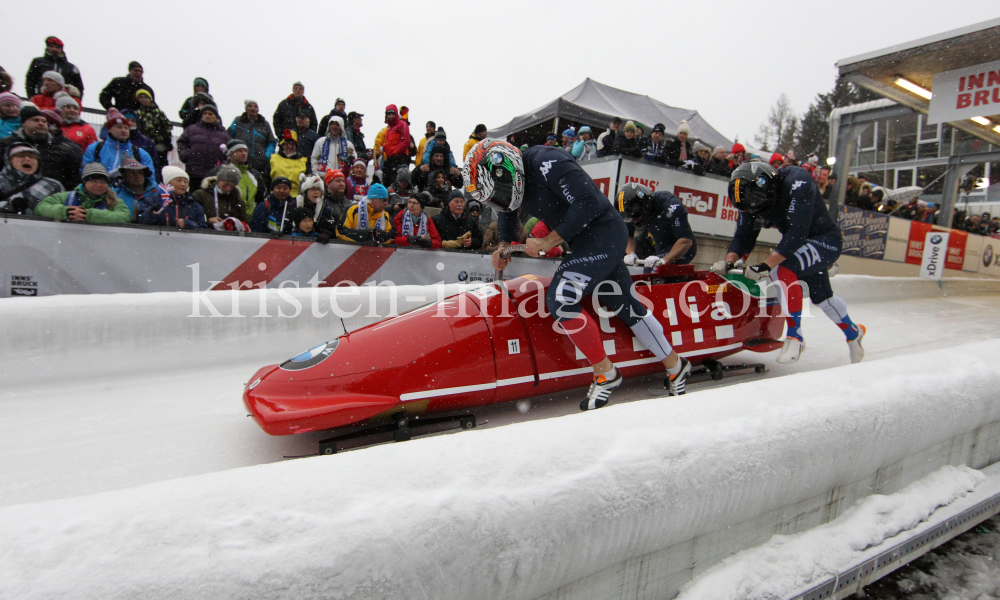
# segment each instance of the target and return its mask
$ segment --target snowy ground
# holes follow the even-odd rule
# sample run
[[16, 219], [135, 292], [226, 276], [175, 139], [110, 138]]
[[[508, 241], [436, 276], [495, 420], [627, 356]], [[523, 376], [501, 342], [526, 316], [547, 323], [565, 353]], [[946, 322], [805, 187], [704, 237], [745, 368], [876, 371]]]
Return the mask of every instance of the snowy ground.
[[[827, 436], [871, 460], [893, 462], [892, 450], [909, 442], [899, 436], [926, 423], [950, 423], [958, 430], [997, 411], [976, 388], [964, 389], [950, 407], [941, 407], [936, 371], [974, 378], [996, 379], [987, 355], [998, 351], [1000, 296], [968, 296], [851, 304], [852, 317], [868, 326], [866, 365], [849, 366], [842, 334], [820, 314], [803, 324], [810, 347], [796, 366], [773, 365], [773, 355], [739, 355], [730, 360], [764, 360], [768, 374], [690, 386], [686, 398], [641, 402], [658, 382], [652, 378], [626, 383], [608, 408], [579, 416], [577, 393], [535, 399], [527, 406], [502, 405], [479, 412], [485, 430], [277, 465], [283, 455], [309, 453], [323, 434], [270, 438], [243, 414], [239, 395], [248, 376], [260, 365], [281, 360], [328, 337], [323, 330], [225, 337], [217, 344], [186, 343], [184, 335], [131, 340], [148, 349], [125, 357], [122, 348], [80, 345], [71, 335], [25, 362], [7, 361], [0, 402], [0, 530], [8, 542], [0, 545], [0, 587], [19, 597], [55, 597], [79, 586], [80, 597], [165, 597], [188, 595], [227, 597], [409, 597], [388, 586], [423, 586], [435, 598], [468, 598], [471, 594], [445, 575], [459, 563], [483, 578], [474, 585], [495, 592], [488, 597], [536, 598], [547, 582], [571, 582], [627, 556], [612, 544], [622, 531], [609, 517], [621, 515], [632, 549], [648, 552], [658, 547], [652, 531], [673, 532], [671, 539], [690, 539], [694, 525], [675, 511], [644, 513], [646, 502], [697, 508], [702, 525], [768, 504], [780, 507], [789, 497], [776, 486], [766, 498], [740, 496], [712, 507], [706, 490], [733, 489], [732, 476], [785, 483], [823, 471], [856, 482], [854, 460], [835, 455], [834, 447], [810, 447]], [[588, 547], [569, 561], [553, 561], [552, 551], [568, 547]], [[123, 315], [135, 301], [116, 297], [107, 313]], [[875, 436], [856, 428], [860, 419], [886, 429]], [[774, 378], [789, 376], [784, 395], [775, 394]], [[559, 521], [575, 514], [580, 531], [570, 531]], [[808, 443], [784, 432], [812, 432]], [[719, 465], [737, 455], [735, 472]], [[372, 514], [393, 515], [381, 528]], [[877, 397], [870, 405], [853, 400], [867, 394]], [[418, 556], [406, 549], [415, 542], [422, 548]], [[962, 494], [961, 471], [953, 481]], [[356, 590], [362, 579], [375, 587]], [[552, 465], [536, 458], [559, 457]]]
[[[154, 339], [130, 361], [103, 362], [101, 347], [48, 351], [42, 376], [22, 378], [3, 387], [0, 398], [0, 506], [75, 496], [170, 479], [283, 460], [282, 456], [314, 453], [321, 433], [274, 438], [265, 434], [246, 416], [240, 398], [245, 381], [260, 366], [285, 359], [327, 338], [322, 330], [263, 340], [258, 337], [230, 339], [214, 346], [188, 346], [177, 340], [161, 344]], [[967, 296], [955, 298], [928, 298], [882, 303], [852, 304], [851, 316], [869, 328], [865, 344], [868, 360], [914, 354], [913, 371], [928, 367], [920, 363], [919, 353], [976, 341], [1000, 338], [1000, 296]], [[767, 378], [848, 365], [843, 335], [817, 310], [803, 325], [809, 347], [798, 364], [786, 366], [773, 364], [773, 354], [740, 353], [729, 361], [759, 360], [768, 364]], [[484, 409], [477, 414], [490, 427], [578, 413], [579, 393], [533, 399], [525, 414], [512, 403]], [[612, 403], [628, 402], [650, 397], [649, 389], [661, 383], [650, 378], [628, 382], [613, 395]], [[736, 377], [719, 382], [705, 382], [688, 388], [692, 391], [738, 385], [751, 377]], [[59, 374], [75, 363], [86, 367], [65, 378]]]

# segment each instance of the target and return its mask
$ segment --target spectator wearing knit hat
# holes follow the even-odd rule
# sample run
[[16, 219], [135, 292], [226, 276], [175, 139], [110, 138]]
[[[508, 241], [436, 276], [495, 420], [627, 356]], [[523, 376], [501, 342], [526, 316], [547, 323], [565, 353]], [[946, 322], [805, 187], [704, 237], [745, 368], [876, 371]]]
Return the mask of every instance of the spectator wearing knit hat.
[[461, 189], [451, 191], [446, 207], [432, 219], [441, 238], [442, 248], [476, 251], [482, 247], [483, 235], [475, 219], [467, 214], [464, 195]]
[[[319, 217], [315, 219], [317, 228], [320, 234], [319, 242], [326, 243], [331, 237], [335, 237], [337, 225], [341, 222], [346, 211], [352, 203], [347, 197], [347, 183], [345, 174], [339, 170], [328, 169], [324, 175], [324, 183], [323, 208]], [[324, 241], [324, 233], [327, 234]]]
[[[324, 180], [322, 176], [301, 174], [300, 179], [300, 192], [296, 199], [296, 211], [303, 211], [313, 223], [309, 231], [301, 230], [301, 232], [311, 237], [318, 237], [321, 229], [327, 232], [329, 236], [335, 234], [335, 230], [330, 232], [330, 225], [334, 218], [331, 208], [326, 206], [324, 202]], [[334, 228], [337, 223], [333, 223]]]
[[141, 212], [151, 205], [161, 206], [162, 202], [159, 189], [153, 174], [148, 167], [144, 166], [129, 155], [125, 155], [119, 170], [121, 178], [112, 188], [120, 200], [128, 206], [135, 220]]
[[441, 146], [447, 151], [448, 163], [451, 167], [457, 167], [454, 155], [447, 141], [447, 134], [443, 128], [439, 126], [432, 139], [425, 144], [423, 153], [421, 167], [429, 162], [432, 150], [437, 146]]
[[729, 155], [728, 155], [730, 171], [735, 170], [735, 168], [742, 164], [748, 159], [745, 148], [743, 145], [737, 142], [733, 146]]
[[155, 92], [143, 79], [144, 71], [141, 65], [135, 60], [128, 64], [129, 72], [127, 76], [112, 79], [100, 94], [99, 99], [100, 103], [105, 109], [109, 109], [113, 106], [119, 110], [137, 108], [136, 93], [141, 89], [147, 89], [155, 101]]
[[364, 139], [364, 135], [361, 131], [364, 114], [353, 111], [348, 114], [346, 122], [346, 135], [349, 141], [353, 142], [359, 158], [366, 160], [371, 160], [371, 153], [367, 147]]
[[712, 155], [709, 161], [707, 170], [709, 173], [725, 177], [729, 177], [733, 171], [729, 166], [729, 162], [726, 151], [725, 146], [717, 146], [712, 151]]
[[[139, 131], [139, 119], [135, 111], [128, 109], [120, 111], [121, 115], [125, 118], [129, 125], [129, 140], [135, 148], [141, 149], [151, 158], [152, 162], [151, 169], [155, 176], [161, 166], [154, 142]], [[102, 140], [106, 140], [108, 137], [106, 127], [102, 127], [97, 136]], [[114, 180], [114, 174], [112, 176]]]
[[198, 120], [197, 115], [188, 123], [188, 120], [198, 107], [198, 102], [199, 96], [203, 96], [207, 100], [207, 104], [216, 105], [214, 99], [209, 93], [209, 84], [206, 79], [199, 77], [195, 77], [193, 84], [193, 94], [184, 101], [181, 108], [178, 113], [180, 118], [183, 123], [192, 124]]
[[18, 142], [30, 142], [40, 153], [42, 175], [59, 181], [65, 189], [73, 189], [80, 181], [79, 175], [82, 153], [79, 146], [67, 140], [60, 130], [58, 135], [53, 135], [50, 131], [49, 118], [33, 105], [27, 104], [20, 109], [20, 126], [13, 134], [0, 140], [0, 167], [6, 166], [6, 153], [12, 144]]
[[561, 137], [561, 145], [566, 151], [571, 152], [576, 139], [576, 132], [572, 128], [568, 128], [562, 132]]
[[612, 154], [624, 156], [639, 159], [643, 157], [643, 151], [637, 133], [636, 125], [631, 121], [627, 121], [621, 134], [616, 137], [613, 149]]
[[134, 112], [138, 118], [139, 132], [151, 140], [157, 156], [153, 157], [157, 165], [168, 165], [168, 152], [173, 149], [172, 136], [172, 126], [164, 112], [158, 107], [149, 91], [142, 88], [135, 93], [138, 105]]
[[589, 126], [584, 126], [579, 129], [577, 141], [576, 139], [571, 150], [571, 154], [579, 160], [587, 160], [597, 158], [598, 154], [597, 149], [597, 144], [594, 139], [592, 131]]
[[679, 124], [677, 129], [676, 138], [668, 142], [665, 153], [666, 159], [666, 163], [672, 166], [680, 166], [689, 160], [695, 160], [691, 142], [687, 140], [690, 133], [690, 128], [686, 120], [682, 120]]
[[0, 93], [0, 140], [11, 135], [21, 127], [20, 116], [21, 100], [14, 94], [8, 91]]
[[40, 216], [75, 222], [106, 223], [131, 223], [132, 215], [126, 204], [120, 200], [110, 186], [110, 178], [105, 168], [100, 163], [93, 163], [85, 166], [82, 175], [82, 182], [72, 190], [54, 194], [45, 198], [36, 206], [35, 214]]
[[214, 175], [206, 177], [202, 180], [201, 189], [195, 191], [193, 197], [201, 206], [206, 217], [208, 226], [212, 226], [230, 217], [244, 222], [248, 220], [246, 208], [238, 185], [240, 181], [242, 174], [238, 168], [230, 164], [219, 166]]
[[190, 176], [191, 188], [199, 189], [202, 180], [216, 167], [226, 161], [226, 145], [231, 138], [219, 121], [217, 109], [212, 105], [207, 105], [201, 108], [201, 120], [186, 128], [178, 140], [177, 145], [179, 157], [185, 164], [187, 172]]
[[269, 124], [263, 116], [259, 114], [259, 103], [254, 100], [248, 99], [244, 101], [245, 112], [233, 120], [227, 131], [232, 138], [240, 140], [245, 144], [248, 152], [247, 163], [260, 173], [269, 173], [270, 169], [269, 161], [277, 146], [277, 139]]
[[56, 108], [56, 102], [55, 95], [60, 92], [64, 92], [65, 81], [62, 75], [56, 71], [46, 71], [42, 76], [42, 87], [40, 93], [31, 97], [31, 102], [36, 105], [39, 109]]
[[337, 234], [339, 239], [363, 243], [374, 242], [378, 244], [390, 244], [394, 242], [395, 232], [392, 221], [386, 210], [388, 203], [388, 191], [383, 185], [375, 183], [369, 188], [367, 197], [361, 197], [357, 203], [348, 208]]
[[421, 193], [407, 199], [405, 210], [398, 212], [394, 219], [394, 228], [396, 233], [395, 242], [398, 246], [413, 246], [432, 249], [437, 249], [441, 247], [441, 239], [433, 220], [424, 212], [429, 198], [428, 193]]
[[97, 135], [92, 126], [80, 118], [80, 107], [74, 99], [66, 95], [59, 98], [55, 104], [62, 117], [62, 131], [66, 139], [80, 146], [82, 152], [91, 144], [97, 141]]
[[[248, 146], [240, 139], [231, 139], [226, 145], [226, 152], [228, 164], [236, 168], [240, 173], [240, 178], [237, 185], [244, 203], [246, 215], [251, 215], [257, 203], [262, 202], [266, 195], [268, 181], [261, 173], [248, 164]], [[217, 175], [222, 166], [210, 171], [210, 176]]]
[[77, 88], [82, 96], [84, 88], [81, 75], [79, 69], [67, 60], [63, 48], [63, 42], [55, 36], [50, 36], [45, 40], [46, 48], [43, 56], [33, 59], [28, 69], [25, 81], [26, 96], [30, 98], [42, 92], [42, 84], [43, 74], [47, 72], [55, 72], [62, 76], [63, 81], [61, 85], [72, 85]]
[[665, 154], [666, 142], [664, 141], [665, 127], [661, 122], [654, 125], [648, 140], [645, 141], [643, 152], [643, 157], [645, 161], [650, 162], [661, 163], [665, 162]]
[[[279, 236], [292, 231], [291, 213], [295, 210], [295, 200], [291, 195], [292, 183], [287, 177], [277, 176], [271, 180], [271, 192], [264, 201], [257, 204], [255, 208], [249, 224], [252, 231], [258, 233], [271, 233]], [[297, 180], [295, 184], [297, 189], [299, 183]]]
[[385, 157], [382, 180], [384, 185], [388, 186], [394, 183], [396, 175], [401, 168], [409, 169], [410, 159], [410, 150], [412, 142], [407, 121], [401, 116], [400, 111], [395, 104], [388, 104], [385, 110], [385, 121], [387, 125], [383, 150]]
[[120, 176], [119, 169], [125, 155], [131, 156], [152, 172], [154, 164], [149, 153], [133, 144], [131, 140], [131, 126], [127, 118], [118, 110], [112, 109], [108, 111], [105, 127], [107, 139], [98, 141], [90, 145], [83, 154], [82, 165], [85, 166], [96, 161], [105, 166], [112, 179], [116, 179]]
[[164, 187], [169, 193], [168, 198], [158, 206], [148, 206], [138, 217], [139, 223], [164, 227], [175, 227], [181, 229], [205, 229], [207, 225], [203, 209], [189, 192], [190, 179], [185, 171], [177, 167], [167, 166], [162, 169], [162, 178], [165, 183]]
[[[449, 166], [447, 157], [450, 153], [447, 144], [443, 142], [432, 146], [428, 160], [425, 163], [413, 169], [411, 173], [411, 183], [422, 191], [430, 191], [436, 177], [440, 173], [451, 184], [445, 192], [450, 191], [450, 187], [462, 187], [461, 173], [457, 168]], [[431, 206], [438, 207], [443, 206], [444, 202], [436, 201], [443, 199], [437, 198]]]
[[488, 132], [485, 124], [478, 124], [463, 147], [462, 156], [462, 160], [464, 165], [464, 159], [475, 144], [486, 138]]
[[33, 213], [37, 204], [46, 197], [64, 191], [63, 186], [56, 180], [44, 177], [39, 172], [40, 164], [38, 151], [27, 142], [17, 142], [8, 149], [7, 164], [0, 173], [0, 213], [9, 213], [29, 215]]
[[436, 125], [434, 121], [428, 121], [425, 125], [425, 134], [423, 138], [421, 138], [417, 146], [417, 151], [415, 157], [415, 166], [420, 166], [423, 162], [424, 158], [423, 158], [427, 143], [433, 139], [436, 129]]
[[280, 102], [275, 112], [272, 120], [275, 133], [280, 136], [284, 130], [296, 130], [295, 118], [300, 110], [305, 110], [309, 117], [311, 126], [314, 130], [318, 122], [314, 108], [304, 96], [304, 85], [300, 82], [295, 82], [292, 87], [292, 93]]
[[350, 170], [350, 174], [346, 178], [346, 197], [350, 200], [354, 201], [356, 196], [365, 196], [372, 182], [367, 176], [367, 165], [364, 159], [359, 158], [354, 161]]

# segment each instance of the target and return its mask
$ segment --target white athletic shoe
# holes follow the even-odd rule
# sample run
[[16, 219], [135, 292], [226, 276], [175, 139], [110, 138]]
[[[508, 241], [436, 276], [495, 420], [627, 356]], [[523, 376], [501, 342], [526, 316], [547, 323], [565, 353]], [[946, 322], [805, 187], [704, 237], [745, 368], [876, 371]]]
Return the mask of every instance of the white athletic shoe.
[[679, 372], [673, 375], [669, 374], [665, 382], [670, 396], [677, 396], [685, 394], [686, 380], [691, 371], [692, 367], [690, 361], [683, 357], [678, 357], [681, 363], [681, 368]]
[[804, 351], [806, 346], [804, 341], [794, 337], [787, 337], [781, 350], [775, 361], [777, 364], [788, 364], [797, 362], [802, 351]]
[[595, 374], [586, 398], [579, 404], [582, 411], [598, 409], [606, 405], [613, 389], [621, 385], [623, 381], [623, 377], [620, 370], [615, 369], [615, 377], [609, 380], [602, 374]]
[[859, 331], [859, 335], [853, 340], [848, 341], [851, 363], [854, 364], [861, 362], [864, 358], [865, 352], [862, 346], [862, 341], [866, 333], [865, 325], [857, 324]]

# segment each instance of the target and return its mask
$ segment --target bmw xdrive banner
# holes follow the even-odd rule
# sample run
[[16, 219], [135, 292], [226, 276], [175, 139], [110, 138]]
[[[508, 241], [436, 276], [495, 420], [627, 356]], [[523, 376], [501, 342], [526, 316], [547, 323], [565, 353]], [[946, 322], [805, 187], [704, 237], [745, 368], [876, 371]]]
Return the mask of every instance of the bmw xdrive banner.
[[947, 256], [949, 232], [933, 231], [927, 232], [923, 249], [923, 254], [920, 271], [920, 277], [941, 280]]

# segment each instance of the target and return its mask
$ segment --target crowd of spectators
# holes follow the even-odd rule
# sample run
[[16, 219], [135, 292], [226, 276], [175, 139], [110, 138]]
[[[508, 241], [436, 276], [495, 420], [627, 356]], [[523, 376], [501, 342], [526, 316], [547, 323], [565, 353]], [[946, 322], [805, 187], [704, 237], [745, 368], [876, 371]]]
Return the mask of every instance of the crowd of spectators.
[[[198, 76], [177, 114], [184, 128], [175, 145], [183, 168], [169, 164], [168, 154], [175, 149], [170, 119], [157, 104], [140, 62], [129, 62], [127, 75], [114, 78], [98, 94], [107, 117], [99, 132], [80, 118], [84, 88], [80, 70], [67, 60], [61, 39], [48, 37], [44, 55], [32, 61], [25, 80], [26, 102], [12, 92], [13, 78], [0, 67], [0, 212], [41, 215], [65, 220], [256, 232], [328, 240], [490, 252], [498, 246], [494, 213], [463, 193], [460, 167], [471, 148], [488, 135], [486, 125], [477, 125], [457, 153], [443, 128], [428, 120], [422, 136], [411, 134], [408, 107], [387, 104], [382, 127], [368, 144], [362, 131], [365, 115], [348, 109], [343, 97], [320, 119], [300, 80], [292, 84], [291, 93], [280, 101], [269, 124], [255, 99], [244, 100], [244, 111], [225, 126], [206, 79]], [[549, 134], [545, 145], [561, 147], [582, 161], [612, 155], [726, 177], [743, 162], [758, 159], [741, 144], [711, 148], [691, 138], [690, 125], [684, 120], [670, 133], [662, 122], [651, 126], [615, 117], [598, 137], [589, 126], [567, 128], [561, 135]], [[885, 190], [852, 175], [847, 182], [847, 205], [920, 220], [932, 218], [925, 202], [898, 206], [884, 198]], [[812, 154], [801, 164], [791, 151], [771, 156], [772, 166], [798, 165], [810, 171], [827, 198], [837, 177]], [[957, 219], [955, 228], [995, 235], [999, 219], [987, 215]], [[546, 224], [526, 220], [518, 230], [519, 239], [546, 236]]]

